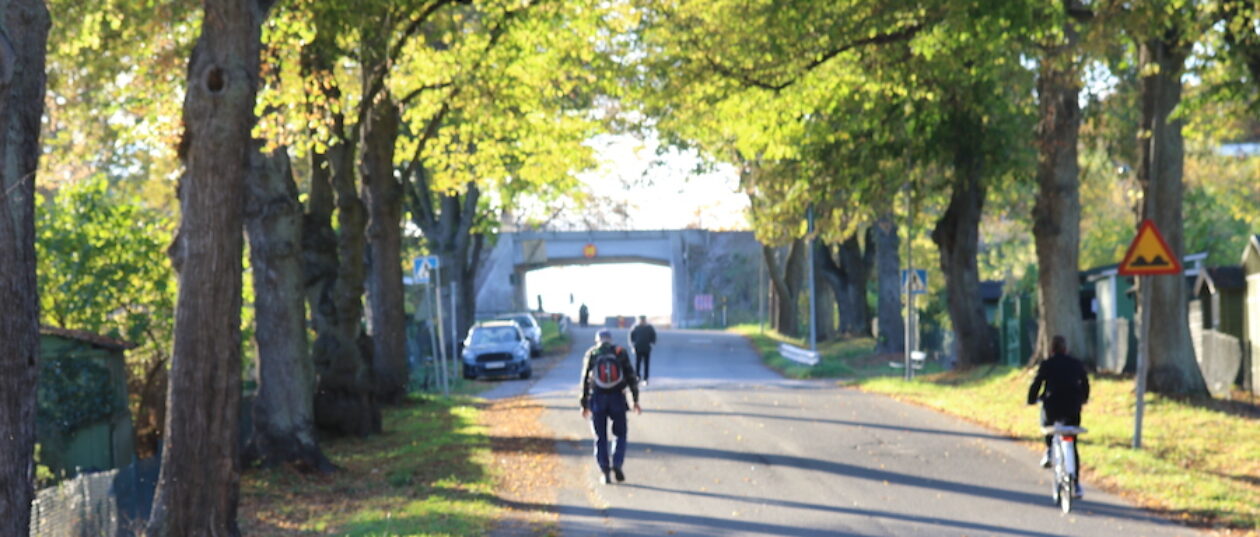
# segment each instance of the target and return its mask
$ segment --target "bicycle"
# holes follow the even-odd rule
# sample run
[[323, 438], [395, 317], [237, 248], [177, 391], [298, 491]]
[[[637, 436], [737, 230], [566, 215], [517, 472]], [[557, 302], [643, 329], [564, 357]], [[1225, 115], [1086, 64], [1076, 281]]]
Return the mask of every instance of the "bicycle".
[[1068, 426], [1058, 421], [1052, 426], [1043, 426], [1043, 434], [1053, 435], [1051, 450], [1052, 467], [1054, 474], [1052, 498], [1065, 514], [1071, 512], [1072, 502], [1075, 497], [1078, 483], [1076, 453], [1074, 447], [1077, 435], [1087, 432], [1084, 428], [1077, 426]]

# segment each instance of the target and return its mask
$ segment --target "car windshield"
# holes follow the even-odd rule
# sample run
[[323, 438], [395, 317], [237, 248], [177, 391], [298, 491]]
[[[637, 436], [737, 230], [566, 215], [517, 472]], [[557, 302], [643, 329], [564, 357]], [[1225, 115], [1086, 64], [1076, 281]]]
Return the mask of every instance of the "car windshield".
[[514, 328], [508, 327], [477, 327], [473, 332], [471, 340], [471, 344], [476, 345], [488, 344], [509, 343], [514, 342], [519, 340], [518, 332]]

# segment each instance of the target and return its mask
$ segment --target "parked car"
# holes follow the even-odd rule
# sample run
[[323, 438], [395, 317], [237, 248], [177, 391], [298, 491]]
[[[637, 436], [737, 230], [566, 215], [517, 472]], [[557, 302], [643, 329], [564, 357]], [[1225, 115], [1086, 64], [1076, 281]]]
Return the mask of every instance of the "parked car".
[[542, 329], [532, 314], [526, 313], [515, 313], [499, 316], [498, 319], [512, 321], [517, 324], [530, 342], [530, 353], [531, 357], [536, 357], [541, 355], [542, 349]]
[[463, 343], [462, 362], [462, 372], [465, 379], [472, 379], [484, 376], [516, 376], [522, 379], [528, 379], [533, 374], [530, 362], [530, 342], [522, 330], [512, 321], [500, 320], [479, 323], [470, 328], [469, 332]]

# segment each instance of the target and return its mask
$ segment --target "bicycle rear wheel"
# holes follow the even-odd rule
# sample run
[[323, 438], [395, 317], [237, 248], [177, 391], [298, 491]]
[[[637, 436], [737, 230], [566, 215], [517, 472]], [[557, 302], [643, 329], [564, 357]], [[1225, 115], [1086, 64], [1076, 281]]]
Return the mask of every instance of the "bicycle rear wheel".
[[1073, 480], [1069, 479], [1065, 479], [1060, 481], [1056, 491], [1056, 495], [1061, 509], [1064, 514], [1070, 513], [1072, 506], [1074, 487]]

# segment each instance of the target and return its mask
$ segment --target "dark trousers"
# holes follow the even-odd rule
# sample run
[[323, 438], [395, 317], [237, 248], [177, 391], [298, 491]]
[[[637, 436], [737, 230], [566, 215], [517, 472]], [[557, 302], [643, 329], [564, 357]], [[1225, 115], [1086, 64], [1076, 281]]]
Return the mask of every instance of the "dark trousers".
[[635, 370], [641, 380], [648, 380], [649, 374], [651, 348], [635, 348], [635, 353], [636, 361]]
[[[619, 391], [615, 392], [602, 393], [597, 390], [591, 397], [588, 404], [591, 412], [591, 424], [595, 436], [594, 454], [598, 467], [604, 472], [608, 472], [610, 468], [621, 468], [626, 455], [627, 445], [627, 413], [629, 409], [624, 394]], [[611, 465], [609, 458], [608, 422], [610, 422], [613, 435]]]
[[[1070, 426], [1079, 426], [1081, 422], [1080, 411], [1080, 406], [1064, 405], [1043, 404], [1041, 412], [1042, 424], [1045, 426], [1052, 426], [1057, 422], [1061, 422], [1065, 425]], [[1072, 442], [1072, 446], [1077, 464], [1077, 478], [1082, 464], [1076, 445], [1077, 442]], [[1051, 448], [1053, 441], [1053, 435], [1046, 435], [1044, 437], [1047, 448]]]

